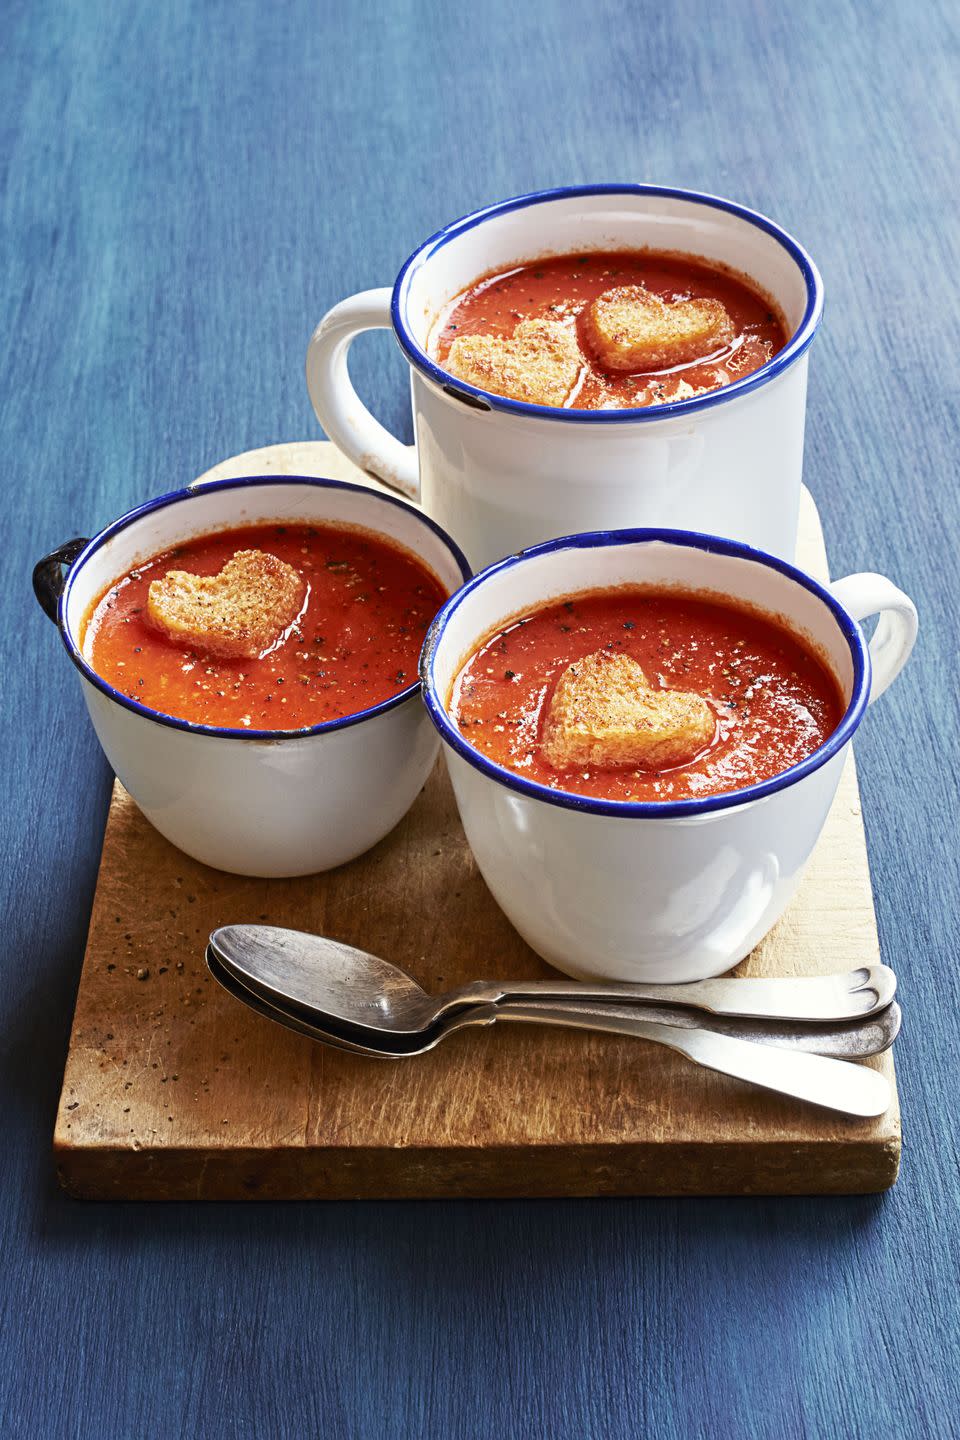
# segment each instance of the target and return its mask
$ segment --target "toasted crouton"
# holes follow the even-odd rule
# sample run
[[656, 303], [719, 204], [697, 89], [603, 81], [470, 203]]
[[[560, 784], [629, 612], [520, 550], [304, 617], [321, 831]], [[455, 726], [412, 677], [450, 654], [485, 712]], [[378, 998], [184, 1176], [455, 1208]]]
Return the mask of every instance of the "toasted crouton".
[[524, 402], [558, 407], [564, 404], [579, 378], [583, 360], [573, 326], [540, 318], [530, 318], [518, 324], [512, 337], [476, 335], [461, 336], [454, 340], [447, 357], [446, 368], [455, 376], [483, 390]]
[[208, 655], [226, 658], [256, 658], [272, 647], [301, 612], [306, 584], [296, 569], [268, 553], [257, 550], [243, 550], [236, 553], [216, 576], [200, 576], [184, 570], [171, 570], [149, 585], [147, 609], [151, 623], [174, 641]]
[[715, 732], [715, 718], [707, 702], [696, 693], [652, 689], [640, 664], [630, 656], [598, 651], [570, 664], [563, 672], [549, 705], [541, 739], [541, 751], [554, 769], [626, 767], [664, 769], [689, 761], [710, 742]]
[[585, 337], [601, 364], [607, 369], [625, 372], [649, 372], [687, 363], [717, 352], [734, 339], [734, 325], [725, 307], [719, 300], [697, 298], [669, 303], [641, 286], [633, 285], [612, 289], [599, 296], [588, 308], [584, 316]]

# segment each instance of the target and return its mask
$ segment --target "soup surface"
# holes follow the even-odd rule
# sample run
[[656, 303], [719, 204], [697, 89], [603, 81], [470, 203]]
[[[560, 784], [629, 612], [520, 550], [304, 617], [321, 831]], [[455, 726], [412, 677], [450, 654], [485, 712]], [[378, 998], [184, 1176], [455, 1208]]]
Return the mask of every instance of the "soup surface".
[[[434, 344], [437, 362], [483, 389], [521, 399], [579, 409], [635, 408], [681, 400], [728, 385], [759, 368], [785, 346], [788, 337], [784, 324], [767, 299], [744, 277], [712, 266], [696, 257], [647, 251], [615, 251], [554, 255], [481, 278], [459, 296], [444, 316]], [[676, 331], [680, 320], [690, 321], [689, 307], [699, 301], [720, 302], [728, 319], [705, 340], [706, 352], [673, 365], [656, 359], [647, 369], [641, 359], [636, 369], [611, 368], [599, 351], [590, 308], [602, 296], [622, 293], [634, 286], [678, 309], [666, 312], [667, 328]], [[497, 350], [505, 341], [516, 346], [515, 332], [530, 321], [557, 322], [575, 343], [572, 363], [567, 353], [556, 355], [557, 330], [547, 341], [547, 359], [539, 367], [536, 349], [545, 339], [533, 334], [533, 390], [518, 383], [516, 370], [532, 363], [530, 346], [512, 356]], [[462, 349], [450, 351], [462, 337], [493, 337], [484, 361], [485, 373], [457, 361]], [[647, 352], [656, 357], [656, 346]]]
[[[838, 726], [845, 708], [835, 679], [811, 651], [772, 619], [705, 597], [672, 591], [626, 588], [578, 594], [517, 617], [490, 637], [469, 659], [454, 682], [449, 711], [467, 741], [484, 756], [530, 780], [560, 790], [615, 801], [674, 801], [732, 792], [776, 775], [814, 752]], [[595, 764], [557, 769], [544, 754], [544, 731], [555, 723], [554, 699], [559, 685], [588, 656], [593, 667], [612, 657], [608, 669], [620, 672], [641, 666], [649, 688], [636, 712], [641, 727], [658, 692], [684, 692], [683, 704], [706, 702], [714, 718], [713, 733], [694, 741], [696, 753], [684, 763], [660, 769], [632, 764]]]
[[[276, 523], [217, 532], [193, 539], [138, 566], [109, 588], [94, 606], [83, 629], [82, 651], [96, 673], [124, 694], [154, 710], [198, 724], [253, 730], [297, 730], [355, 713], [389, 698], [414, 682], [424, 632], [448, 592], [414, 555], [367, 531], [337, 526]], [[203, 653], [202, 647], [170, 640], [148, 620], [147, 605], [149, 585], [173, 570], [216, 576], [238, 552], [263, 551], [295, 569], [306, 584], [298, 615], [269, 650], [254, 658], [226, 659]]]

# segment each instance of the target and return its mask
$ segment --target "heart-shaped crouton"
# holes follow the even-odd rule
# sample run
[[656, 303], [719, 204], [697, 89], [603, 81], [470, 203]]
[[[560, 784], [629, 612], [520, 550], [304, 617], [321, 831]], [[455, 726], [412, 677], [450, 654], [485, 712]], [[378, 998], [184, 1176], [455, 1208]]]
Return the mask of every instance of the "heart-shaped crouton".
[[586, 340], [604, 368], [621, 372], [650, 372], [688, 363], [715, 353], [731, 343], [734, 337], [734, 325], [724, 305], [715, 299], [689, 299], [669, 303], [639, 285], [617, 287], [599, 296], [586, 310], [583, 321]]
[[640, 664], [630, 656], [599, 651], [572, 663], [563, 671], [548, 708], [540, 742], [543, 755], [555, 769], [635, 767], [660, 770], [680, 765], [693, 758], [714, 738], [715, 717], [706, 701], [697, 693], [652, 689]]
[[243, 550], [236, 553], [216, 576], [200, 576], [184, 570], [172, 570], [149, 585], [147, 608], [151, 623], [175, 642], [210, 656], [255, 659], [273, 646], [299, 615], [305, 595], [305, 582], [296, 569], [271, 554], [257, 550]]
[[502, 396], [530, 403], [559, 407], [563, 405], [578, 382], [583, 361], [573, 326], [539, 318], [530, 318], [518, 324], [512, 337], [473, 335], [457, 337], [451, 346], [445, 364], [450, 373], [476, 387]]

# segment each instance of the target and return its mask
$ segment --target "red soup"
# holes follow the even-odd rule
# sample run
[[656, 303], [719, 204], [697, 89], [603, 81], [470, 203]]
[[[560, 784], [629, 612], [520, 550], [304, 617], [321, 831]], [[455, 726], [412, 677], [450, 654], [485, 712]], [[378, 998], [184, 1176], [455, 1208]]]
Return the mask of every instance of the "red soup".
[[[443, 318], [434, 346], [439, 363], [479, 387], [515, 398], [584, 409], [635, 408], [679, 400], [726, 386], [760, 368], [787, 344], [787, 328], [771, 301], [746, 277], [693, 256], [644, 250], [574, 253], [547, 257], [480, 278], [456, 299]], [[658, 326], [676, 340], [679, 326], [692, 319], [689, 307], [705, 302], [726, 312], [714, 341], [707, 336], [695, 356], [675, 363], [649, 346], [650, 360], [615, 357], [617, 368], [612, 368], [591, 327], [591, 307], [603, 297], [636, 296], [637, 289], [667, 306], [644, 321], [647, 338]], [[560, 387], [538, 396], [535, 388], [518, 387], [515, 370], [503, 369], [501, 354], [483, 356], [487, 374], [457, 363], [456, 341], [469, 337], [491, 337], [496, 344], [514, 339], [518, 327], [532, 320], [555, 322], [574, 338], [576, 362]], [[534, 385], [538, 367], [534, 356]]]
[[[83, 652], [97, 674], [125, 695], [150, 708], [193, 723], [244, 730], [297, 730], [353, 714], [382, 702], [414, 683], [424, 631], [448, 594], [438, 579], [411, 553], [368, 531], [338, 526], [276, 523], [218, 532], [192, 539], [139, 565], [110, 587], [93, 607], [84, 625]], [[297, 588], [290, 620], [262, 654], [229, 658], [205, 648], [202, 632], [171, 639], [152, 620], [150, 585], [175, 572], [189, 572], [187, 578], [217, 576], [240, 552], [272, 557]]]
[[[770, 618], [709, 598], [683, 593], [627, 588], [578, 594], [518, 617], [492, 635], [464, 665], [453, 686], [450, 711], [466, 740], [488, 759], [545, 786], [609, 801], [675, 801], [736, 791], [779, 774], [817, 750], [838, 726], [845, 708], [835, 677], [801, 641]], [[688, 734], [688, 756], [680, 763], [644, 762], [645, 746], [656, 757], [672, 727], [681, 740]], [[576, 687], [590, 684], [594, 689], [584, 696]], [[610, 708], [603, 713], [605, 683]]]

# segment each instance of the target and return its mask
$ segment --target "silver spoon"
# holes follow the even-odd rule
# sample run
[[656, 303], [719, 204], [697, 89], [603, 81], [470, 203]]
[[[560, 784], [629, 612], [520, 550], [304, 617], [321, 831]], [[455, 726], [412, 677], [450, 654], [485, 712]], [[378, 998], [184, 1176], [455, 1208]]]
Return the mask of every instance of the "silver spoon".
[[813, 1021], [838, 1021], [863, 1018], [884, 1009], [893, 999], [897, 979], [887, 966], [864, 966], [844, 974], [818, 977], [719, 979], [676, 985], [629, 984], [566, 980], [478, 981], [437, 996], [429, 995], [407, 972], [364, 951], [327, 938], [278, 927], [255, 925], [235, 925], [218, 928], [209, 938], [212, 947], [238, 978], [255, 987], [268, 1001], [299, 1004], [361, 1031], [419, 1034], [456, 1009], [505, 1001], [550, 1000], [642, 1002], [693, 1007], [718, 1014]]
[[[389, 1049], [355, 1040], [308, 1020], [304, 1013], [269, 1003], [257, 992], [247, 989], [221, 961], [211, 946], [205, 952], [209, 969], [222, 986], [257, 1013], [325, 1043], [363, 1055], [394, 1059], [426, 1052], [455, 1031], [473, 1025], [488, 1025], [501, 1018], [627, 1034], [670, 1047], [705, 1067], [839, 1112], [864, 1117], [881, 1115], [890, 1103], [889, 1084], [877, 1071], [797, 1049], [791, 1050], [761, 1041], [759, 1025], [750, 1039], [719, 1033], [707, 1027], [747, 1023], [707, 1018], [705, 1025], [677, 1021], [684, 1011], [663, 1011], [670, 1021], [649, 1020], [647, 1008], [615, 1007], [618, 1013], [608, 1015], [602, 1007], [580, 1007], [572, 1003], [553, 1006], [541, 1003], [474, 1006], [453, 1015], [411, 1044], [398, 1044], [392, 1036]], [[875, 1041], [890, 1044], [899, 1026], [899, 1007], [892, 1006], [875, 1026]], [[776, 1028], [764, 1040], [790, 1034]], [[872, 1053], [858, 1048], [856, 1054]]]
[[468, 1007], [448, 1014], [427, 1031], [397, 1035], [387, 1030], [374, 1037], [356, 1038], [358, 1032], [339, 1029], [317, 1012], [298, 1006], [272, 1002], [243, 984], [209, 946], [206, 959], [211, 972], [226, 989], [256, 1009], [302, 1033], [353, 1052], [393, 1058], [423, 1054], [460, 1029], [501, 1020], [527, 1021], [631, 1035], [637, 1020], [646, 1020], [686, 1029], [703, 1028], [715, 1033], [843, 1059], [864, 1058], [890, 1049], [899, 1032], [903, 1016], [895, 1000], [880, 1014], [861, 1020], [836, 1023], [771, 1021], [722, 1016], [641, 1002], [624, 1005], [600, 1002], [557, 1001], [503, 1002], [499, 1004]]

